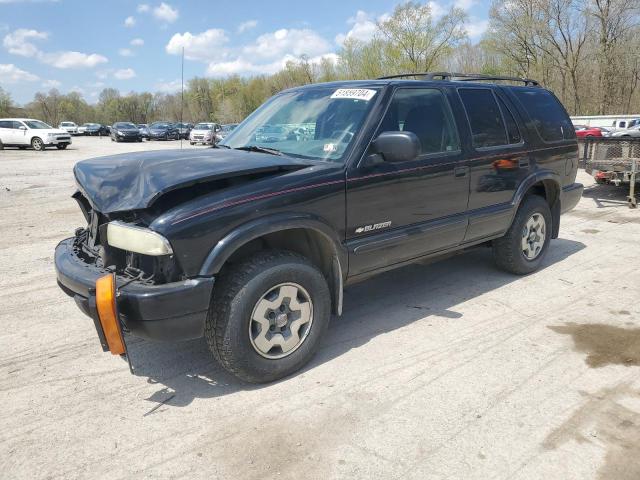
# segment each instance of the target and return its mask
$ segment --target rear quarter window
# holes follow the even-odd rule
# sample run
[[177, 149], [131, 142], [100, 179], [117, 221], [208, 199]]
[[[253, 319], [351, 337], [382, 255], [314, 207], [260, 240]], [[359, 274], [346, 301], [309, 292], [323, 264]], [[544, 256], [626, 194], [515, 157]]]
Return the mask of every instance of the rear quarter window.
[[524, 108], [528, 113], [533, 123], [541, 138], [546, 142], [553, 142], [575, 138], [575, 133], [574, 128], [566, 112], [563, 107], [553, 94], [541, 88], [513, 88], [513, 92]]

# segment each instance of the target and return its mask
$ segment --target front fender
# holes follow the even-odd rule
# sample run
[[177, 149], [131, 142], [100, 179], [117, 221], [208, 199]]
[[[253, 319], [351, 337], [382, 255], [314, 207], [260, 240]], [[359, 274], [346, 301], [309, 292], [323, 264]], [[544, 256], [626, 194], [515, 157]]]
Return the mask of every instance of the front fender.
[[239, 226], [220, 240], [212, 249], [207, 256], [201, 267], [199, 275], [204, 276], [211, 276], [217, 274], [228, 259], [237, 249], [249, 242], [264, 235], [284, 230], [303, 228], [313, 230], [323, 235], [331, 244], [335, 255], [340, 263], [342, 272], [346, 272], [347, 253], [346, 249], [342, 244], [333, 228], [317, 216], [305, 213], [288, 213], [286, 214], [278, 214], [262, 217]]

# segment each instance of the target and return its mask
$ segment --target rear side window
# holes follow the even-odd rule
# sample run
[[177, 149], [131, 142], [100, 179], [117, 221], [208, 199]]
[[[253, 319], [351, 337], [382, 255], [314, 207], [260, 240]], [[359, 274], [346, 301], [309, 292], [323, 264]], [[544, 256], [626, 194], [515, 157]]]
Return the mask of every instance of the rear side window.
[[500, 110], [492, 91], [488, 89], [465, 89], [458, 90], [467, 115], [471, 129], [474, 147], [479, 148], [505, 145], [508, 144], [506, 127]]
[[514, 88], [513, 92], [528, 113], [541, 137], [544, 141], [549, 142], [559, 141], [565, 139], [575, 138], [575, 134], [574, 129], [565, 111], [557, 99], [549, 92], [540, 88]]
[[12, 121], [0, 121], [0, 128], [4, 128], [11, 129], [12, 127]]
[[517, 144], [521, 142], [522, 138], [517, 124], [512, 114], [506, 105], [503, 100], [498, 97], [498, 101], [501, 109], [506, 126], [508, 140], [510, 144]]
[[421, 142], [421, 153], [424, 154], [455, 151], [459, 150], [459, 142], [457, 132], [447, 100], [440, 90], [431, 88], [401, 88], [396, 91], [379, 129], [379, 133], [386, 131], [409, 131], [414, 133]]

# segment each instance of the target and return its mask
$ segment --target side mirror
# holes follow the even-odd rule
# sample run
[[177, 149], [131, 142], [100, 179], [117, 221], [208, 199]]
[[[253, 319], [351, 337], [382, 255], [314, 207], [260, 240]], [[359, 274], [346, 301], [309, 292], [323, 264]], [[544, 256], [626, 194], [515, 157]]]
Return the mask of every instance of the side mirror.
[[386, 162], [402, 162], [414, 160], [418, 157], [421, 151], [421, 144], [419, 139], [413, 132], [405, 131], [387, 131], [381, 133], [371, 144], [373, 152], [382, 156]]
[[27, 127], [23, 125], [21, 125], [17, 128], [19, 128], [19, 130], [27, 130]]

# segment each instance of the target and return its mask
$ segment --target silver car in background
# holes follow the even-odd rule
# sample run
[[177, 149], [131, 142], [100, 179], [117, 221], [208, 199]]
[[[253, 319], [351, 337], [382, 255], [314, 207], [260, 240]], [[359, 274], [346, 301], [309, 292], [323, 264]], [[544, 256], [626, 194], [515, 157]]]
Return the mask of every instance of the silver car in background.
[[214, 143], [216, 139], [215, 138], [216, 132], [219, 131], [220, 127], [219, 125], [213, 122], [202, 122], [195, 125], [192, 129], [189, 134], [189, 140], [191, 145], [200, 144], [210, 145]]

